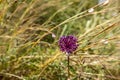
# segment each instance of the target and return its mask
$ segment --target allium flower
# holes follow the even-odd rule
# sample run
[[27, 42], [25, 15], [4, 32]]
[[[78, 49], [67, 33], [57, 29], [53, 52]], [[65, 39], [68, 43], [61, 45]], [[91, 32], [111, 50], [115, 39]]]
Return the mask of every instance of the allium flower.
[[76, 50], [78, 46], [77, 42], [77, 38], [75, 36], [71, 35], [67, 36], [62, 36], [59, 41], [60, 50], [69, 54], [70, 53], [71, 53]]

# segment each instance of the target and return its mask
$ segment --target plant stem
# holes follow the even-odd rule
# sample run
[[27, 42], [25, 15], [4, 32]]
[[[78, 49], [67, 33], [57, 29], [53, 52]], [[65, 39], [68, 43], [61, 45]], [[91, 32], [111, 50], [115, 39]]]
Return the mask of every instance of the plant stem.
[[69, 68], [69, 55], [67, 55], [68, 65], [68, 80], [69, 80], [70, 75]]

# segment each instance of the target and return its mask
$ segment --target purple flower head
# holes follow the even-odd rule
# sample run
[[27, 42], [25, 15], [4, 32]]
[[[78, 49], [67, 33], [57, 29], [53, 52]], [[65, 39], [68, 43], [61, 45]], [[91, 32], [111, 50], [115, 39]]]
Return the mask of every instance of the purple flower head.
[[76, 50], [78, 46], [77, 42], [77, 38], [75, 36], [71, 35], [67, 36], [63, 36], [60, 38], [58, 44], [59, 42], [60, 50], [69, 54], [70, 53], [71, 53]]

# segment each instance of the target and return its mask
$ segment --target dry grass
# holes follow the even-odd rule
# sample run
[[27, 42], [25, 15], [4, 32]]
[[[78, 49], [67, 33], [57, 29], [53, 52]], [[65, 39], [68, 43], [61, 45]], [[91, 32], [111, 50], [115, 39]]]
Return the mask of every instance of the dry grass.
[[0, 0], [0, 80], [67, 80], [67, 67], [66, 55], [61, 52], [57, 44], [58, 40], [60, 36], [65, 35], [72, 34], [78, 37], [79, 43], [79, 48], [75, 51], [73, 55], [70, 56], [70, 76], [71, 80], [120, 80], [119, 73], [120, 75], [120, 61], [119, 63], [120, 57], [120, 25], [120, 7], [119, 0], [109, 0], [109, 3], [105, 4], [98, 4], [96, 0], [64, 0], [66, 1], [58, 0]]

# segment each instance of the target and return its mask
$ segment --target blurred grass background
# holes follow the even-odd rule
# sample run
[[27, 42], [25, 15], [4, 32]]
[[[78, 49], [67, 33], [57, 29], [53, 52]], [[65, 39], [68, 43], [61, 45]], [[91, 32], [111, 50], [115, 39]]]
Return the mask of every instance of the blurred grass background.
[[0, 80], [67, 80], [67, 66], [66, 55], [60, 51], [58, 45], [58, 41], [60, 36], [67, 35], [71, 34], [76, 36], [79, 41], [79, 47], [76, 51], [70, 58], [70, 76], [71, 80], [120, 80], [120, 0], [63, 0], [7, 0], [0, 0]]

